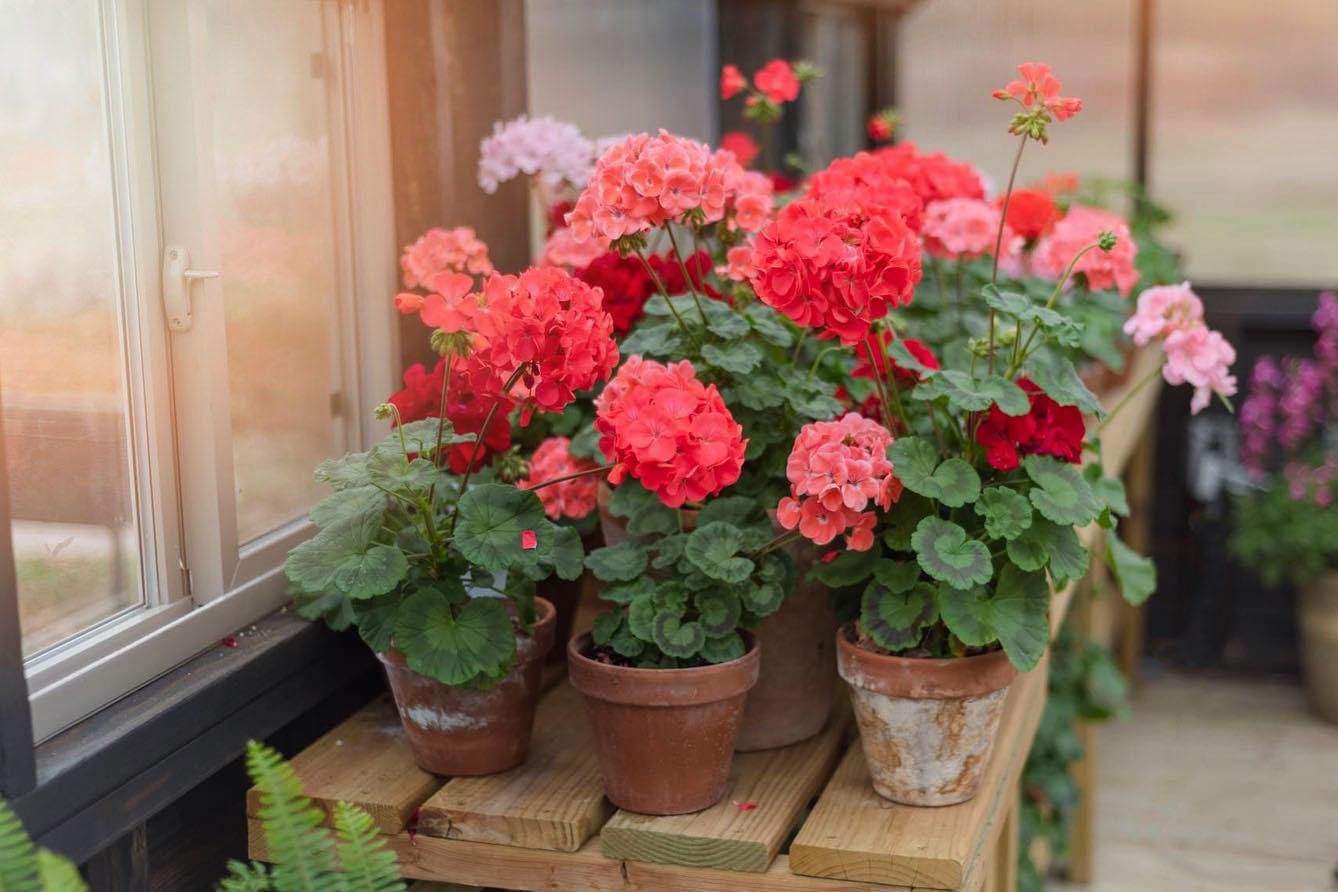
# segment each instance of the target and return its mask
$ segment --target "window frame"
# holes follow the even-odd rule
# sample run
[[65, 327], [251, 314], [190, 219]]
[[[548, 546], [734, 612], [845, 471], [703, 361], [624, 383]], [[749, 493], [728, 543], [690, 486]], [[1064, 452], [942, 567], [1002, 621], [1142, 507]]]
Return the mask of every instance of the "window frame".
[[[145, 595], [143, 605], [129, 609], [18, 665], [27, 691], [32, 743], [39, 743], [146, 684], [284, 604], [288, 600], [281, 562], [286, 551], [315, 530], [303, 517], [236, 548], [231, 449], [221, 462], [198, 442], [230, 427], [226, 402], [208, 432], [180, 410], [181, 366], [170, 368], [169, 359], [192, 355], [167, 329], [160, 288], [162, 250], [179, 236], [164, 231], [162, 214], [166, 163], [189, 156], [162, 146], [177, 135], [160, 130], [166, 102], [195, 102], [189, 85], [174, 95], [154, 94], [152, 60], [170, 52], [192, 53], [189, 43], [170, 40], [182, 32], [202, 39], [197, 2], [154, 4], [155, 0], [97, 0], [105, 59], [104, 72], [115, 201], [127, 382], [132, 398], [132, 443]], [[397, 285], [383, 4], [358, 0], [322, 0], [323, 20], [339, 87], [330, 91], [331, 153], [340, 290], [335, 348], [341, 360], [341, 446], [356, 449], [380, 439], [370, 409], [385, 398], [399, 375], [398, 322], [388, 297]], [[226, 362], [219, 286], [216, 279], [195, 284], [196, 340], [208, 339]], [[211, 305], [217, 315], [213, 332], [206, 330]], [[215, 473], [200, 486], [202, 469], [213, 466]], [[203, 154], [192, 148], [191, 164]]]

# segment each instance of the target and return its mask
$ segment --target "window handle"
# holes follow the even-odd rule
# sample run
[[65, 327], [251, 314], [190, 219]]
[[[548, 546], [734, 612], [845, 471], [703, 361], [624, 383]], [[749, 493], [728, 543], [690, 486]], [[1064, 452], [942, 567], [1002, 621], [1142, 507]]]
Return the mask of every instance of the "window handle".
[[198, 280], [218, 278], [220, 273], [214, 270], [191, 269], [189, 251], [183, 245], [173, 244], [166, 247], [164, 255], [161, 287], [168, 324], [171, 331], [186, 332], [193, 326], [191, 296], [191, 284]]

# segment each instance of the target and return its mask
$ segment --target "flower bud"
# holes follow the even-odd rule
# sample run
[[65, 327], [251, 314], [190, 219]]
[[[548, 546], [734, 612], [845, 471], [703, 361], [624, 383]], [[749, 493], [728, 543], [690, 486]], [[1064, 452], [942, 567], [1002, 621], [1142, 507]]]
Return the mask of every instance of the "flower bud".
[[1117, 236], [1113, 231], [1107, 230], [1103, 230], [1098, 233], [1097, 239], [1098, 247], [1103, 251], [1109, 252], [1114, 248], [1118, 240]]

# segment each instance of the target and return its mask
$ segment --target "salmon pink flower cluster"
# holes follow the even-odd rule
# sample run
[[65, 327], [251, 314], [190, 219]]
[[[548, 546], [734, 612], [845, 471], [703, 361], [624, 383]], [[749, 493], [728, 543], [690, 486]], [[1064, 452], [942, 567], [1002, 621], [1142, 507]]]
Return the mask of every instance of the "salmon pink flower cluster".
[[1008, 471], [1018, 469], [1021, 455], [1036, 454], [1052, 456], [1071, 463], [1077, 463], [1081, 460], [1082, 444], [1086, 430], [1081, 410], [1074, 406], [1061, 406], [1025, 376], [1015, 382], [1029, 395], [1030, 409], [1026, 415], [1008, 416], [993, 404], [976, 429], [976, 440], [985, 450], [986, 461], [996, 470]]
[[1072, 208], [1037, 245], [1031, 260], [1033, 273], [1058, 282], [1075, 256], [1086, 246], [1098, 240], [1103, 232], [1112, 232], [1116, 238], [1114, 246], [1109, 249], [1095, 248], [1086, 252], [1073, 268], [1073, 273], [1082, 273], [1092, 290], [1117, 289], [1121, 295], [1128, 296], [1140, 276], [1135, 266], [1137, 247], [1126, 222], [1116, 214], [1097, 208], [1078, 206]]
[[613, 320], [602, 307], [603, 293], [556, 267], [531, 268], [517, 276], [495, 274], [488, 279], [469, 329], [476, 334], [472, 355], [505, 379], [519, 372], [524, 394], [521, 399], [522, 425], [534, 408], [548, 412], [560, 412], [574, 399], [576, 391], [587, 390], [611, 374], [620, 357], [613, 336]]
[[761, 152], [761, 148], [751, 135], [744, 131], [731, 131], [722, 135], [719, 148], [732, 152], [739, 164], [745, 167], [751, 164]]
[[[457, 433], [480, 434], [492, 406], [498, 400], [503, 382], [492, 369], [470, 358], [451, 357], [451, 377], [445, 405], [445, 414]], [[402, 424], [439, 416], [446, 359], [440, 359], [430, 374], [421, 363], [412, 364], [403, 374], [404, 388], [389, 397], [388, 401], [397, 408]], [[499, 408], [482, 437], [476, 467], [486, 463], [493, 453], [504, 453], [511, 446], [511, 426], [507, 416], [514, 405], [511, 400], [502, 398]], [[462, 473], [468, 468], [470, 455], [474, 452], [474, 443], [460, 443], [452, 446], [447, 456], [447, 463], [453, 472]]]
[[[993, 251], [1000, 224], [1000, 212], [984, 200], [958, 197], [934, 202], [927, 206], [921, 232], [926, 250], [933, 255], [941, 257], [971, 259]], [[1011, 234], [1005, 229], [1004, 241], [1007, 245], [1011, 240]]]
[[576, 240], [570, 227], [563, 226], [553, 230], [547, 239], [541, 252], [538, 265], [564, 267], [573, 272], [587, 266], [606, 253], [606, 246], [595, 240]]
[[740, 478], [747, 441], [714, 385], [703, 385], [688, 360], [666, 365], [634, 355], [629, 357], [596, 400], [595, 428], [601, 434], [600, 449], [607, 459], [617, 465], [608, 478], [613, 485], [630, 476], [655, 493], [666, 506], [677, 509], [687, 502], [697, 502], [716, 494]]
[[1160, 338], [1165, 354], [1163, 376], [1170, 385], [1189, 384], [1195, 388], [1190, 410], [1196, 414], [1206, 407], [1214, 392], [1224, 398], [1236, 394], [1237, 383], [1229, 368], [1236, 358], [1235, 350], [1220, 333], [1210, 329], [1204, 324], [1202, 302], [1186, 282], [1179, 285], [1152, 287], [1139, 294], [1135, 312], [1124, 325], [1124, 330], [1139, 347]]
[[431, 287], [432, 280], [437, 274], [449, 272], [485, 275], [494, 270], [489, 258], [487, 245], [479, 239], [472, 228], [463, 226], [450, 229], [432, 228], [404, 250], [400, 260], [405, 288]]
[[1048, 139], [1046, 126], [1052, 119], [1061, 122], [1068, 120], [1082, 109], [1082, 101], [1077, 98], [1059, 96], [1063, 84], [1052, 74], [1049, 64], [1025, 63], [1019, 66], [1020, 78], [1010, 81], [1004, 88], [994, 91], [993, 96], [997, 99], [1017, 102], [1023, 110], [1014, 117], [1009, 129], [1010, 133], [1036, 139], [1044, 144]]
[[800, 88], [800, 81], [789, 61], [777, 58], [770, 61], [754, 74], [754, 86], [772, 102], [778, 104], [797, 100]]
[[[547, 516], [555, 520], [563, 517], [578, 519], [588, 516], [596, 508], [598, 479], [594, 474], [540, 487], [536, 491]], [[574, 458], [570, 453], [570, 438], [557, 436], [547, 438], [537, 447], [531, 459], [529, 476], [517, 484], [522, 489], [531, 489], [546, 482], [596, 468], [595, 463], [585, 459]]]
[[866, 217], [848, 204], [807, 195], [787, 205], [758, 233], [752, 250], [750, 280], [759, 299], [801, 325], [821, 329], [821, 337], [837, 337], [850, 346], [867, 337], [874, 322], [884, 317], [890, 307], [908, 304], [922, 275], [919, 239], [896, 211]]
[[883, 216], [894, 214], [901, 216], [911, 230], [919, 232], [922, 224], [924, 201], [905, 177], [887, 162], [887, 157], [877, 153], [861, 152], [851, 157], [837, 159], [809, 179], [807, 195], [830, 206], [840, 207], [864, 217]]
[[816, 422], [805, 425], [797, 437], [785, 468], [791, 494], [780, 500], [775, 517], [782, 528], [797, 531], [815, 544], [825, 545], [844, 533], [848, 549], [862, 552], [872, 547], [877, 516], [869, 507], [874, 506], [887, 510], [899, 499], [902, 488], [885, 453], [894, 436], [879, 423], [852, 412], [835, 421]]
[[[606, 244], [627, 236], [645, 232], [672, 221], [680, 221], [691, 212], [698, 212], [702, 223], [720, 222], [736, 198], [758, 199], [763, 186], [744, 172], [732, 153], [725, 151], [714, 152], [705, 145], [661, 130], [655, 138], [643, 133], [628, 137], [600, 156], [589, 183], [566, 218], [575, 238], [582, 240], [595, 238]], [[749, 223], [760, 224], [755, 204], [745, 216]], [[730, 189], [744, 189], [738, 196]], [[766, 206], [769, 210], [769, 187]], [[740, 227], [747, 228], [741, 218]]]
[[958, 197], [983, 199], [985, 195], [984, 181], [973, 165], [953, 159], [941, 152], [921, 154], [914, 143], [905, 142], [881, 149], [872, 153], [884, 169], [885, 176], [905, 180], [924, 204]]

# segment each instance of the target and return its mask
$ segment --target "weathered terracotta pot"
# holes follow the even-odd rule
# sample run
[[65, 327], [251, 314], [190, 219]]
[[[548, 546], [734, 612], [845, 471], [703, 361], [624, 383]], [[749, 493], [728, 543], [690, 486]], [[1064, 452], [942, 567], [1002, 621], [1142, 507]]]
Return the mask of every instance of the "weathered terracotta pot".
[[816, 735], [826, 726], [833, 704], [836, 687], [835, 631], [837, 626], [825, 585], [804, 581], [818, 553], [807, 541], [786, 546], [795, 563], [800, 581], [796, 592], [786, 599], [777, 612], [763, 619], [755, 633], [762, 647], [758, 684], [749, 693], [736, 749], [740, 751], [765, 750], [789, 745]]
[[716, 803], [724, 796], [746, 693], [757, 681], [760, 652], [756, 639], [747, 634], [748, 649], [744, 656], [731, 662], [688, 669], [640, 669], [607, 665], [591, 658], [591, 636], [582, 634], [568, 644], [568, 663], [571, 682], [583, 695], [608, 799], [620, 808], [644, 814], [663, 815], [697, 812]]
[[1018, 674], [1002, 651], [958, 659], [924, 659], [879, 655], [854, 645], [850, 624], [837, 633], [838, 670], [850, 687], [865, 757], [876, 793], [892, 801], [913, 806], [941, 806], [970, 800], [977, 792], [992, 753], [1009, 685]]
[[556, 615], [555, 607], [544, 598], [535, 598], [537, 618], [532, 637], [516, 633], [517, 656], [511, 672], [498, 685], [485, 690], [449, 686], [408, 669], [402, 654], [394, 648], [380, 655], [408, 742], [418, 766], [432, 774], [451, 776], [494, 774], [523, 763], [528, 753], [545, 655], [553, 645]]
[[1299, 593], [1298, 606], [1302, 669], [1308, 698], [1317, 712], [1328, 721], [1338, 722], [1338, 571], [1332, 570], [1322, 575], [1313, 583]]

